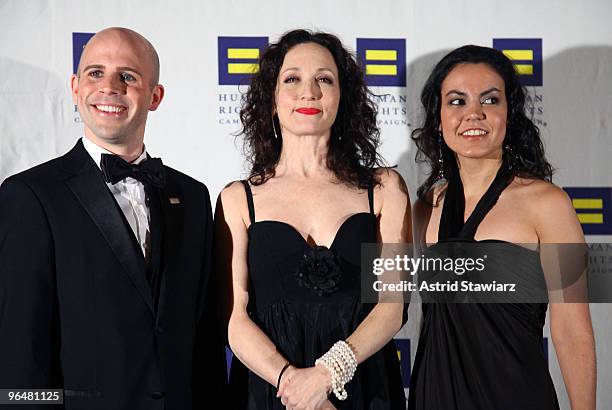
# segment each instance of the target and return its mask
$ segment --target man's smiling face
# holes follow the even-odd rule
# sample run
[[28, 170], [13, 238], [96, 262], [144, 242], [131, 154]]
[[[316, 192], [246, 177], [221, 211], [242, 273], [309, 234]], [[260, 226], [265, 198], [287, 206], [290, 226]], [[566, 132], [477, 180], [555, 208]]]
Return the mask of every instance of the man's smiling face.
[[78, 73], [71, 78], [72, 95], [85, 127], [85, 135], [92, 140], [113, 144], [126, 143], [143, 138], [148, 111], [156, 110], [163, 96], [163, 87], [157, 84], [156, 63], [146, 43], [136, 35], [119, 29], [109, 29], [96, 34], [85, 47], [80, 61]]

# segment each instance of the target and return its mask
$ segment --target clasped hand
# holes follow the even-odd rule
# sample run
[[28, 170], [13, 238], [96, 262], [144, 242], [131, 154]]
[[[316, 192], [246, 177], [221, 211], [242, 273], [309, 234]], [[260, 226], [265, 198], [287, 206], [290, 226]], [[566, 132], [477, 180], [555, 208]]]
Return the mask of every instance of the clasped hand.
[[327, 398], [329, 390], [331, 392], [331, 376], [329, 371], [323, 366], [319, 365], [309, 368], [299, 369], [291, 366], [286, 370], [282, 376], [277, 396], [281, 398], [281, 403], [291, 410], [331, 410], [336, 409]]

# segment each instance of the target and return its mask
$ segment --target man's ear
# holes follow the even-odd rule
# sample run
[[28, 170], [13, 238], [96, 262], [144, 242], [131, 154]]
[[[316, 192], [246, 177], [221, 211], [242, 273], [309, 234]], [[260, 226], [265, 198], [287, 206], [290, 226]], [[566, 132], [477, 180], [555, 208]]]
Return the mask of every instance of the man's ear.
[[156, 84], [153, 89], [151, 103], [149, 109], [151, 111], [155, 111], [158, 107], [163, 99], [165, 91], [164, 86], [160, 84]]
[[76, 106], [77, 103], [78, 87], [79, 78], [76, 74], [72, 74], [70, 78], [70, 82], [71, 92], [73, 102]]

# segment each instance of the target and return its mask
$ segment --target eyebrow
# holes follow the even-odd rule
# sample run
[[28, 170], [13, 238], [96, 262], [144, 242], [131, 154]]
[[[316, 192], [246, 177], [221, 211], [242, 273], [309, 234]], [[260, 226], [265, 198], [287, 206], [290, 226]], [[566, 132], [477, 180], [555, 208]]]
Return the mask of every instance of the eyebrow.
[[[332, 69], [324, 67], [320, 68], [319, 68], [315, 71], [320, 72], [325, 71], [335, 75], [334, 71]], [[300, 68], [298, 67], [289, 67], [287, 68], [281, 72], [281, 74], [291, 70], [300, 71]]]
[[[142, 75], [139, 71], [132, 67], [126, 66], [121, 66], [116, 68], [119, 71], [128, 71], [133, 72], [142, 77]], [[84, 72], [91, 69], [102, 69], [107, 68], [103, 65], [97, 64], [92, 64], [94, 65], [89, 65], [85, 67], [82, 71]]]
[[[495, 92], [501, 92], [501, 90], [496, 87], [491, 87], [491, 88], [484, 91], [480, 93], [480, 95], [481, 97], [490, 93]], [[447, 96], [451, 94], [455, 94], [460, 96], [464, 96], [467, 94], [463, 92], [456, 90], [451, 90], [444, 95]]]

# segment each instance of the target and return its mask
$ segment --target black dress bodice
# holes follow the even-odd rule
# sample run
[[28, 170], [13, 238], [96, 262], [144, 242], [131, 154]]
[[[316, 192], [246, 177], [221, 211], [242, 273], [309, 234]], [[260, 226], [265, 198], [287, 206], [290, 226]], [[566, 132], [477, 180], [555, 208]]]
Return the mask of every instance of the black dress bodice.
[[[423, 322], [410, 384], [409, 410], [542, 410], [559, 408], [553, 383], [549, 373], [542, 339], [547, 307], [546, 303], [423, 303]], [[448, 181], [438, 235], [439, 243], [430, 246], [429, 251], [433, 252], [452, 243], [464, 243], [475, 242], [474, 236], [479, 225], [495, 204], [503, 191], [510, 183], [512, 176], [505, 168], [501, 168], [489, 188], [480, 200], [469, 218], [464, 222], [464, 193], [460, 178], [452, 178]], [[538, 253], [518, 245], [494, 241], [508, 246], [508, 255], [514, 255], [518, 262], [510, 266], [515, 275], [533, 283], [543, 283], [543, 274]]]
[[[369, 189], [370, 212], [352, 214], [340, 226], [330, 247], [310, 245], [295, 228], [285, 222], [266, 220], [256, 221], [250, 185], [244, 180], [251, 222], [248, 229], [249, 307], [250, 317], [269, 337], [283, 356], [297, 367], [309, 367], [339, 340], [345, 340], [359, 325], [374, 306], [361, 303], [360, 276], [360, 252], [362, 243], [376, 242], [376, 218], [373, 211], [373, 190]], [[359, 366], [352, 381], [347, 384], [348, 400], [341, 402], [330, 396], [330, 400], [340, 409], [405, 409], [405, 399], [395, 346], [392, 341]], [[248, 378], [247, 409], [283, 409], [281, 402], [276, 397], [276, 388], [250, 371]]]

